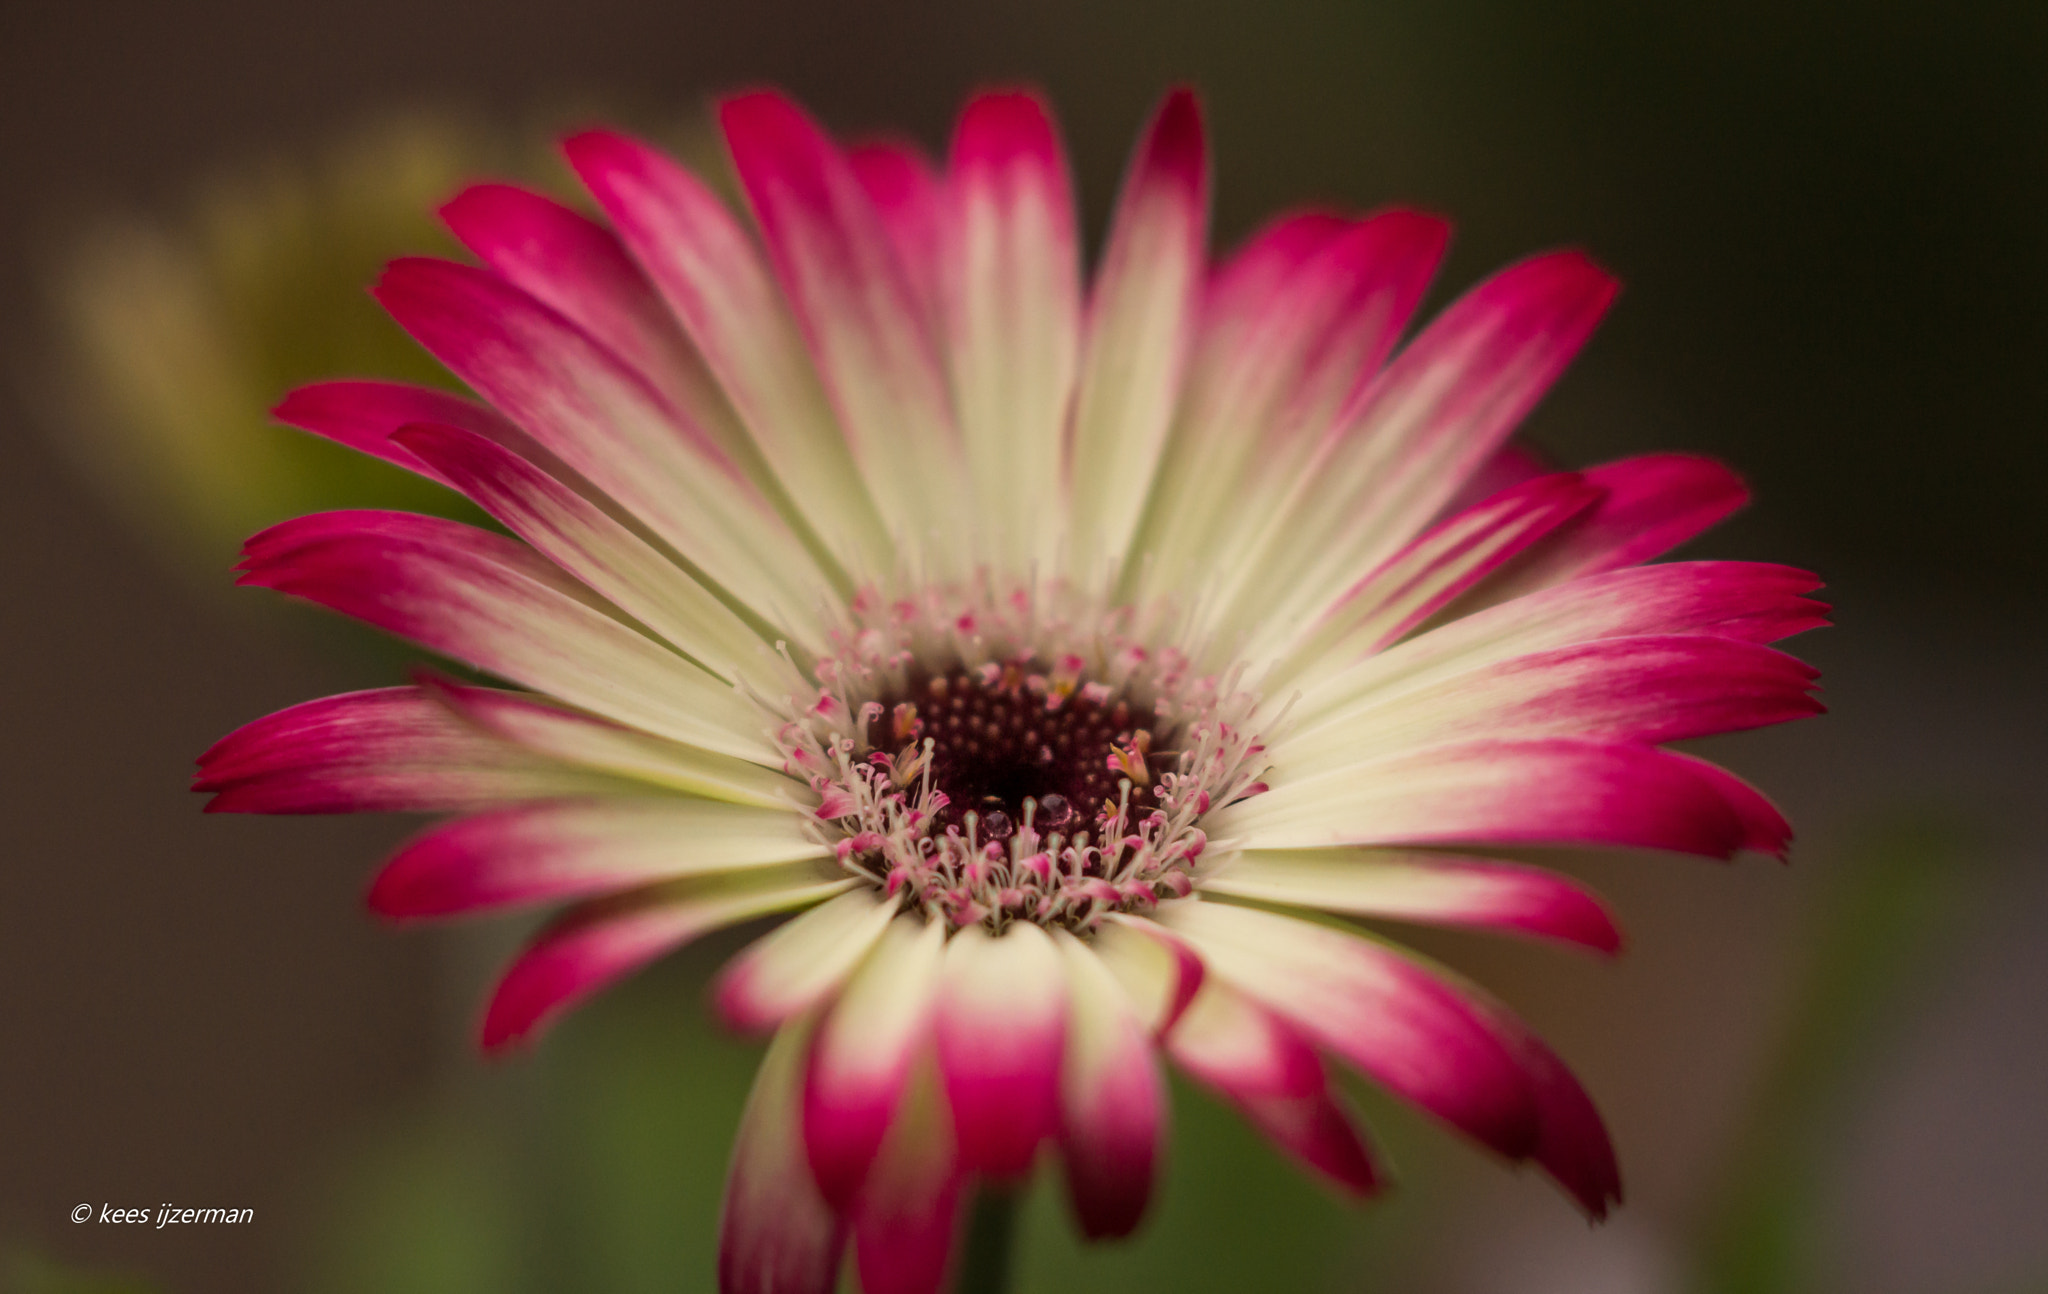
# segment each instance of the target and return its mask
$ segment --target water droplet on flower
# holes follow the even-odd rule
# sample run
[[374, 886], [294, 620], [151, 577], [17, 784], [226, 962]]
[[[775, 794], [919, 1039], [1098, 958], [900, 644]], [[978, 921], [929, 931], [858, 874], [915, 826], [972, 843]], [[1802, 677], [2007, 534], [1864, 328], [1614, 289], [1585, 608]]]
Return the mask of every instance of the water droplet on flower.
[[1066, 798], [1055, 793], [1046, 795], [1039, 800], [1035, 823], [1048, 829], [1057, 829], [1065, 825], [1072, 817], [1072, 809]]

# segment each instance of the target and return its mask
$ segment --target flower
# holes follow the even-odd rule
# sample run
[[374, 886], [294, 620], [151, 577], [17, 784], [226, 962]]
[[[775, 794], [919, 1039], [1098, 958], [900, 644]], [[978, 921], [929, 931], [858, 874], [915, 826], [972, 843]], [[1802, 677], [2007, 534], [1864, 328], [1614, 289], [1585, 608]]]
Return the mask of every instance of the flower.
[[943, 172], [896, 143], [843, 148], [776, 94], [732, 98], [720, 116], [760, 241], [689, 171], [616, 133], [575, 135], [564, 150], [612, 228], [521, 189], [476, 186], [442, 211], [482, 266], [401, 259], [375, 288], [386, 309], [488, 404], [386, 383], [332, 382], [291, 393], [279, 419], [408, 467], [469, 496], [517, 538], [401, 512], [337, 512], [285, 522], [249, 540], [240, 578], [356, 616], [527, 691], [440, 678], [310, 702], [248, 725], [204, 755], [199, 783], [219, 812], [424, 811], [458, 815], [407, 844], [373, 882], [371, 906], [398, 919], [567, 902], [502, 977], [482, 1024], [486, 1048], [511, 1046], [606, 984], [710, 929], [796, 912], [724, 968], [713, 997], [729, 1022], [774, 1035], [737, 1137], [720, 1257], [726, 1291], [828, 1290], [849, 1241], [866, 1290], [933, 1290], [945, 1280], [964, 1191], [1025, 1175], [1051, 1146], [1087, 1236], [1126, 1235], [1144, 1214], [1165, 1127], [1159, 1052], [1224, 1097], [1285, 1151], [1350, 1192], [1372, 1193], [1383, 1176], [1330, 1078], [1336, 1060], [1511, 1160], [1534, 1160], [1595, 1218], [1620, 1194], [1601, 1119], [1567, 1068], [1495, 999], [1335, 915], [1515, 931], [1613, 953], [1620, 937], [1600, 901], [1561, 875], [1468, 851], [1558, 843], [1783, 856], [1790, 829], [1758, 791], [1666, 742], [1815, 714], [1813, 670], [1763, 644], [1824, 622], [1807, 573], [1733, 561], [1646, 564], [1743, 503], [1742, 483], [1709, 460], [1653, 455], [1580, 472], [1545, 472], [1506, 438], [1586, 339], [1616, 284], [1580, 253], [1543, 254], [1483, 282], [1394, 352], [1446, 244], [1446, 225], [1421, 213], [1288, 215], [1206, 268], [1207, 161], [1194, 98], [1168, 96], [1136, 152], [1098, 271], [1084, 295], [1067, 169], [1048, 112], [1030, 93], [986, 93], [966, 107]]

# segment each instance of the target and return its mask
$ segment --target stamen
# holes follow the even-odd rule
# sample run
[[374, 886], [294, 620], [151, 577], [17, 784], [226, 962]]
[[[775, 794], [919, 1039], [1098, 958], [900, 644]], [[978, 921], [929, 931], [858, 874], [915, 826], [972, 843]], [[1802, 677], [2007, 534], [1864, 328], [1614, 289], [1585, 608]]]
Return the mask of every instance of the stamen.
[[776, 740], [790, 769], [807, 775], [821, 803], [811, 827], [844, 868], [908, 907], [955, 925], [985, 923], [994, 933], [1017, 919], [1086, 932], [1110, 912], [1148, 909], [1193, 890], [1193, 870], [1208, 841], [1197, 823], [1209, 809], [1259, 790], [1263, 747], [1250, 723], [1258, 700], [1237, 688], [1237, 670], [1218, 678], [1192, 676], [1187, 655], [1170, 647], [1145, 648], [1118, 636], [1134, 616], [1127, 610], [1093, 612], [1078, 623], [1047, 615], [1032, 595], [1021, 590], [1002, 602], [985, 594], [965, 608], [933, 593], [892, 603], [865, 596], [855, 603], [859, 622], [833, 635], [834, 650], [816, 662], [819, 691], [774, 708]]

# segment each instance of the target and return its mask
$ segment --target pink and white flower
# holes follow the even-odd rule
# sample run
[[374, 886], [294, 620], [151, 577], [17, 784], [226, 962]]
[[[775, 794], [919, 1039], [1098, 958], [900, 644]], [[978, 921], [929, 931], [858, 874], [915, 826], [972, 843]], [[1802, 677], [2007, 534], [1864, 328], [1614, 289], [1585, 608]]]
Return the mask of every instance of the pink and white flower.
[[1716, 463], [1672, 454], [1546, 473], [1507, 438], [1590, 334], [1616, 283], [1578, 252], [1543, 254], [1496, 274], [1398, 346], [1445, 247], [1447, 226], [1415, 211], [1284, 216], [1212, 269], [1205, 260], [1208, 163], [1194, 98], [1166, 99], [1137, 149], [1098, 269], [1085, 283], [1067, 165], [1046, 107], [1030, 93], [985, 93], [964, 110], [943, 168], [899, 144], [842, 147], [776, 94], [734, 97], [720, 111], [752, 225], [675, 162], [625, 136], [593, 131], [564, 145], [609, 228], [533, 192], [483, 184], [442, 212], [480, 263], [394, 262], [375, 294], [482, 402], [376, 381], [329, 382], [291, 393], [277, 416], [447, 484], [491, 513], [511, 536], [406, 513], [341, 512], [290, 520], [249, 540], [240, 580], [338, 609], [517, 686], [507, 690], [442, 679], [312, 701], [247, 725], [202, 757], [213, 811], [447, 813], [382, 869], [369, 902], [394, 919], [565, 904], [505, 973], [482, 1022], [486, 1049], [525, 1042], [573, 1004], [706, 931], [794, 913], [729, 964], [714, 988], [724, 1018], [774, 1036], [739, 1133], [724, 1221], [723, 1289], [829, 1290], [848, 1244], [870, 1294], [940, 1288], [970, 1192], [1057, 1158], [1087, 1236], [1124, 1236], [1144, 1216], [1166, 1129], [1162, 1052], [1312, 1170], [1362, 1196], [1384, 1179], [1329, 1070], [1339, 1061], [1510, 1160], [1533, 1160], [1596, 1218], [1620, 1195], [1602, 1121], [1569, 1070], [1499, 1002], [1373, 933], [1310, 913], [1512, 931], [1614, 953], [1620, 937], [1601, 902], [1573, 881], [1486, 852], [1543, 843], [1783, 856], [1790, 829], [1757, 790], [1666, 743], [1816, 714], [1812, 669], [1765, 644], [1824, 623], [1809, 574], [1735, 561], [1646, 564], [1741, 505], [1743, 485]]

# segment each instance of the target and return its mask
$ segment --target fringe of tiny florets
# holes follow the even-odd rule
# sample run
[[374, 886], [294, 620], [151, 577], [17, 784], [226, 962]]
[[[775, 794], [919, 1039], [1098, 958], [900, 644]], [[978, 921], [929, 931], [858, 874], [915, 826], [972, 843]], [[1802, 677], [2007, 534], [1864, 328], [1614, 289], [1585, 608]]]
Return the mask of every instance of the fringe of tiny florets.
[[[1195, 864], [1210, 844], [1198, 821], [1211, 810], [1264, 791], [1265, 748], [1253, 727], [1260, 698], [1242, 685], [1242, 669], [1200, 675], [1169, 611], [1106, 606], [1065, 586], [997, 588], [986, 582], [888, 599], [868, 591], [856, 598], [814, 669], [816, 689], [778, 704], [775, 737], [790, 773], [805, 778], [819, 797], [811, 825], [845, 868], [932, 919], [999, 930], [1014, 920], [1086, 932], [1112, 911], [1143, 911], [1193, 891]], [[914, 714], [886, 713], [878, 698], [902, 692], [914, 669], [934, 672], [964, 667], [989, 686], [1022, 687], [1054, 711], [1079, 692], [1100, 703], [1117, 696], [1157, 713], [1177, 752], [1171, 769], [1153, 772], [1141, 738], [1106, 755], [1121, 791], [1114, 803], [1077, 807], [1059, 824], [1041, 823], [1031, 802], [1005, 838], [989, 840], [971, 811], [943, 830], [934, 829], [948, 798], [932, 781], [932, 740], [919, 738]]]

